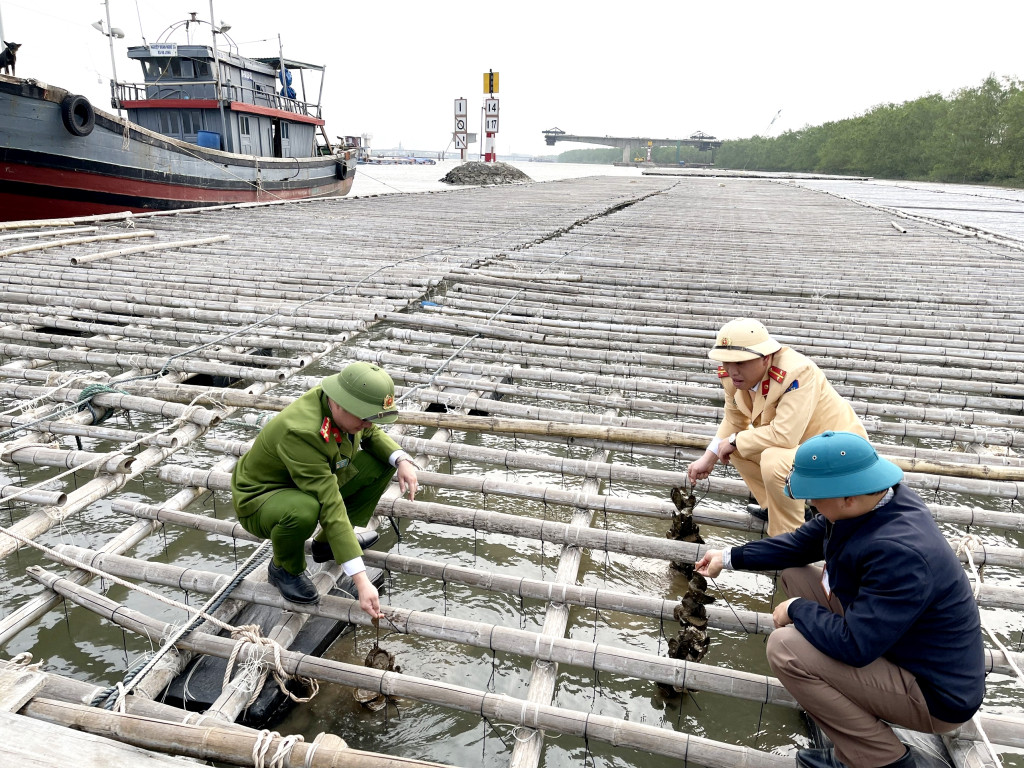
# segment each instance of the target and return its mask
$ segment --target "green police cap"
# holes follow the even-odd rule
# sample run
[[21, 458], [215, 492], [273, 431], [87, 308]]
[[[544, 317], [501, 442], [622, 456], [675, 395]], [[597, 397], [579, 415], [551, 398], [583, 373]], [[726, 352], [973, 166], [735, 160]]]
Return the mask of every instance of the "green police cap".
[[793, 469], [785, 486], [785, 495], [797, 499], [827, 499], [870, 494], [882, 491], [900, 482], [904, 474], [898, 466], [880, 456], [866, 439], [854, 433], [827, 431], [810, 439], [800, 446], [795, 455]]
[[366, 362], [356, 362], [349, 365], [339, 373], [322, 379], [321, 385], [325, 394], [345, 410], [360, 419], [372, 421], [379, 424], [389, 424], [398, 420], [398, 411], [395, 405], [394, 390], [394, 383], [389, 374], [379, 367]]

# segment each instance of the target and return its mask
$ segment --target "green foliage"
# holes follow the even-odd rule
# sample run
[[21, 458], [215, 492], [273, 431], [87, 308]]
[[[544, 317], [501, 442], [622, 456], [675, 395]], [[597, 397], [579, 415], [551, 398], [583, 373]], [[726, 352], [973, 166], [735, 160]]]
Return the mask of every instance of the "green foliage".
[[837, 174], [948, 182], [989, 183], [1011, 186], [1024, 186], [1024, 81], [988, 76], [979, 87], [961, 89], [946, 97], [933, 94], [900, 104], [880, 104], [859, 117], [786, 132], [775, 138], [756, 137], [724, 143], [715, 158], [715, 166], [725, 168]]
[[617, 148], [602, 148], [600, 149], [575, 149], [566, 151], [558, 154], [557, 162], [568, 163], [611, 164], [615, 162], [620, 162], [622, 158], [622, 150]]

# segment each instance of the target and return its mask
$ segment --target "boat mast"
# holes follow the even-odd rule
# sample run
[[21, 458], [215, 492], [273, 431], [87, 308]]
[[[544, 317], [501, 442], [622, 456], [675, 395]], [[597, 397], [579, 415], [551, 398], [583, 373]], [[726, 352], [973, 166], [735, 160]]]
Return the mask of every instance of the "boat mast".
[[210, 0], [210, 20], [212, 31], [214, 65], [216, 88], [216, 95], [220, 114], [221, 130], [226, 151], [233, 151], [231, 136], [227, 129], [227, 123], [224, 110], [224, 104], [222, 84], [217, 41], [217, 34], [220, 28], [216, 25], [214, 13], [213, 0]]

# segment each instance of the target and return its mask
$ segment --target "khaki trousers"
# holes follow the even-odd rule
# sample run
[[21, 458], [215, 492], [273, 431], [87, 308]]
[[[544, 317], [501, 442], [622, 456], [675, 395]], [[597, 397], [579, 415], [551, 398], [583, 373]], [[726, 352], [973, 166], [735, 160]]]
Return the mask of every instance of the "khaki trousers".
[[[836, 757], [850, 768], [876, 768], [892, 763], [904, 755], [906, 748], [887, 723], [926, 733], [945, 733], [960, 726], [932, 718], [914, 675], [884, 659], [879, 659], [862, 668], [856, 668], [839, 662], [816, 649], [792, 624], [772, 632], [767, 641], [767, 658], [773, 671], [787, 689], [834, 743]], [[841, 616], [843, 611], [836, 598], [826, 599], [821, 582], [821, 568], [814, 565], [783, 570], [782, 584], [788, 596], [813, 600]]]
[[804, 500], [787, 498], [784, 492], [784, 486], [792, 467], [796, 449], [768, 447], [755, 459], [747, 459], [740, 456], [735, 452], [729, 456], [730, 464], [735, 467], [759, 505], [767, 509], [769, 514], [767, 533], [772, 536], [794, 530], [804, 524]]

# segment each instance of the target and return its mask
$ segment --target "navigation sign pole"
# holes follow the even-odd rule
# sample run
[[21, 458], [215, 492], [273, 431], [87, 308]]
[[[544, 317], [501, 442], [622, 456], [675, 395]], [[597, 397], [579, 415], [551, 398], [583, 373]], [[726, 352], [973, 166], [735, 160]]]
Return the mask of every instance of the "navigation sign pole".
[[495, 141], [495, 135], [498, 131], [499, 125], [499, 100], [493, 96], [499, 91], [499, 73], [490, 70], [483, 75], [484, 95], [490, 98], [485, 98], [484, 109], [484, 117], [485, 123], [484, 130], [486, 138], [484, 162], [496, 162]]
[[467, 100], [463, 98], [457, 98], [454, 102], [454, 131], [453, 138], [456, 149], [460, 149], [460, 156], [462, 160], [466, 160], [466, 155], [468, 143], [467, 126]]

